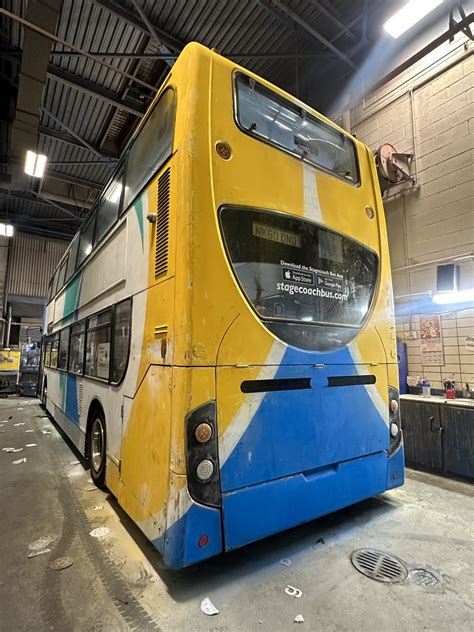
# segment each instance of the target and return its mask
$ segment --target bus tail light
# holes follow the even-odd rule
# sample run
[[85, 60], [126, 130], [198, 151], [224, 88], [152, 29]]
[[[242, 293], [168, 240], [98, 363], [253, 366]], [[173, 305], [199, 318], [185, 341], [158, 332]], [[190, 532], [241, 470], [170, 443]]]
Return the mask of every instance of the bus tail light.
[[190, 412], [186, 419], [186, 451], [188, 486], [189, 493], [192, 499], [202, 504], [217, 507], [221, 506], [219, 466], [216, 419], [216, 402], [209, 402]]
[[399, 394], [398, 390], [390, 386], [389, 387], [388, 391], [389, 403], [389, 421], [390, 443], [389, 454], [393, 453], [401, 442], [401, 428], [399, 404]]
[[202, 444], [208, 442], [212, 436], [212, 427], [207, 423], [203, 422], [198, 425], [195, 430], [194, 435], [197, 441]]

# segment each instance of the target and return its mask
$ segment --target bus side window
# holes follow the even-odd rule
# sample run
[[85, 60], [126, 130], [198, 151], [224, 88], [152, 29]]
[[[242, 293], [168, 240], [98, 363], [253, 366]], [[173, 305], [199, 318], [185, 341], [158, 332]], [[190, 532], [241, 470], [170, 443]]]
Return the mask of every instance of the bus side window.
[[51, 346], [51, 336], [48, 336], [45, 340], [45, 357], [44, 364], [46, 367], [50, 367]]
[[59, 345], [59, 333], [57, 333], [52, 336], [50, 363], [51, 368], [57, 368], [58, 353]]
[[123, 187], [123, 171], [115, 177], [107, 188], [103, 197], [99, 205], [97, 213], [96, 230], [94, 242], [98, 243], [116, 221], [118, 216]]
[[93, 247], [94, 225], [95, 227], [96, 212], [94, 211], [89, 217], [81, 231], [80, 238], [80, 242], [77, 263], [78, 266], [84, 261], [91, 252]]
[[79, 235], [76, 235], [72, 241], [69, 249], [68, 262], [66, 270], [65, 281], [67, 282], [73, 274], [75, 270], [79, 243]]
[[89, 318], [87, 322], [87, 337], [86, 348], [85, 375], [96, 377], [107, 380], [109, 379], [110, 357], [111, 323], [111, 309]]
[[57, 269], [53, 277], [52, 284], [52, 298], [54, 298], [56, 296], [57, 292], [57, 286], [59, 274], [59, 269]]
[[131, 312], [131, 300], [129, 299], [115, 306], [115, 313], [113, 339], [113, 354], [111, 378], [111, 382], [118, 383], [123, 379], [128, 361], [130, 338]]
[[84, 348], [85, 338], [85, 321], [76, 324], [71, 327], [70, 338], [70, 349], [68, 361], [68, 370], [73, 373], [83, 375]]
[[164, 92], [147, 119], [130, 149], [127, 162], [126, 181], [123, 209], [125, 210], [135, 198], [146, 183], [172, 153], [175, 113], [175, 92], [170, 88]]
[[67, 370], [67, 364], [69, 343], [70, 333], [70, 328], [66, 328], [61, 331], [59, 348], [58, 365], [58, 369]]
[[66, 257], [59, 268], [58, 277], [58, 282], [57, 286], [56, 293], [60, 291], [64, 285], [65, 281], [65, 277], [67, 265], [67, 255]]

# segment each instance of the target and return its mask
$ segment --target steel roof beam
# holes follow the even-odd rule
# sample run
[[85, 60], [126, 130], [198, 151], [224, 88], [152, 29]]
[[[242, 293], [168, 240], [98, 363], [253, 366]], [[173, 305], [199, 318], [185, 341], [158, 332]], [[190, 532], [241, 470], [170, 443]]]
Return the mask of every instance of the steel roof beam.
[[[321, 57], [325, 54], [321, 52], [311, 53], [260, 53], [238, 52], [229, 52], [221, 51], [220, 54], [224, 57], [232, 59], [310, 59]], [[98, 57], [124, 59], [151, 60], [165, 60], [169, 59], [176, 60], [178, 56], [177, 54], [165, 54], [145, 53], [141, 54], [137, 53], [120, 53], [96, 51], [90, 51], [90, 53]], [[80, 56], [79, 53], [71, 51], [51, 51], [51, 56], [64, 57], [71, 57]], [[358, 18], [354, 23], [360, 20]]]
[[[76, 137], [66, 134], [57, 130], [49, 128], [45, 126], [40, 126], [38, 131], [40, 135], [56, 140], [60, 142], [84, 149], [85, 147], [83, 143], [79, 141]], [[106, 152], [101, 153], [98, 148], [94, 147], [94, 154], [100, 154], [100, 158], [103, 158], [106, 154]], [[109, 161], [115, 163], [117, 157], [113, 156]]]
[[[136, 10], [139, 14], [153, 40], [158, 44], [158, 47], [161, 53], [166, 54], [170, 53], [170, 50], [167, 48], [162, 39], [158, 34], [157, 30], [151, 22], [146, 14], [137, 2], [136, 0], [131, 0]], [[171, 67], [173, 66], [174, 62], [169, 59], [165, 59], [166, 63]]]
[[49, 161], [48, 159], [47, 165], [52, 166], [77, 165], [88, 166], [93, 165], [115, 166], [116, 162], [115, 160], [76, 160], [54, 161]]
[[353, 39], [357, 39], [357, 36], [351, 31], [350, 27], [346, 25], [342, 22], [329, 10], [318, 0], [309, 0], [311, 4], [315, 5], [322, 14], [334, 24], [338, 26], [342, 33], [346, 33]]
[[343, 61], [353, 69], [356, 71], [357, 67], [347, 55], [328, 40], [296, 13], [280, 0], [270, 0], [272, 7], [265, 5], [267, 4], [262, 5], [266, 7], [277, 15], [275, 7], [289, 18], [315, 39], [329, 49]]
[[80, 178], [67, 174], [65, 174], [48, 169], [45, 174], [45, 178], [49, 178], [62, 181], [78, 186], [89, 189], [101, 190], [103, 188], [103, 184], [98, 182], [88, 180]]
[[47, 75], [51, 78], [64, 84], [91, 95], [104, 101], [118, 108], [126, 111], [140, 118], [144, 115], [145, 109], [139, 109], [121, 100], [112, 92], [96, 84], [76, 75], [56, 66], [49, 64], [47, 70]]
[[[76, 219], [81, 219], [79, 212], [79, 207], [66, 202], [64, 206], [60, 206], [48, 198], [41, 194], [30, 190], [28, 192], [16, 191], [8, 191], [4, 189], [0, 189], [0, 195], [5, 195], [7, 199], [10, 198], [15, 198], [26, 201], [32, 205], [41, 205], [44, 207], [45, 205], [53, 207], [61, 211], [67, 215]], [[5, 201], [0, 196], [0, 201], [5, 207]], [[71, 208], [67, 208], [68, 205]]]
[[[23, 35], [23, 49], [19, 71], [18, 88], [14, 118], [11, 128], [9, 155], [12, 161], [12, 180], [19, 189], [27, 186], [28, 178], [22, 169], [27, 149], [36, 149], [38, 139], [39, 109], [46, 80], [46, 71], [51, 47], [51, 43], [38, 31], [43, 31], [42, 27], [56, 30], [61, 8], [61, 2], [56, 0], [46, 3], [36, 0], [32, 0], [27, 3], [26, 18], [34, 24], [36, 32], [25, 31]], [[0, 14], [11, 15], [1, 7]]]
[[[121, 19], [137, 29], [150, 36], [150, 31], [147, 27], [146, 24], [129, 11], [118, 5], [110, 0], [92, 0], [93, 3], [110, 13]], [[159, 40], [170, 49], [179, 52], [184, 48], [185, 42], [182, 41], [156, 26], [155, 25], [151, 25], [156, 34], [161, 39]]]
[[44, 113], [59, 125], [80, 142], [83, 146], [96, 155], [100, 158], [103, 158], [104, 156], [99, 150], [94, 147], [79, 134], [73, 130], [68, 126], [56, 117], [44, 107], [41, 107], [41, 111]]
[[76, 46], [57, 36], [53, 33], [36, 25], [36, 24], [0, 7], [0, 15], [4, 15], [9, 18], [21, 24], [29, 31], [31, 31], [81, 54], [82, 55], [87, 58], [130, 80], [130, 79], [139, 85], [151, 90], [153, 92], [157, 91], [156, 87], [136, 77], [134, 77], [127, 72], [110, 64], [102, 59], [91, 54], [81, 48]]

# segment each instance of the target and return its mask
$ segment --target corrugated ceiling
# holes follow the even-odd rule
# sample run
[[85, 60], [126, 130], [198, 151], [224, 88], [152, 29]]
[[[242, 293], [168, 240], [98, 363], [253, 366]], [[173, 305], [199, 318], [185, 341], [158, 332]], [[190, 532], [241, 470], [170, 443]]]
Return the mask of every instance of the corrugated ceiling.
[[[328, 67], [348, 71], [347, 65], [292, 19], [291, 12], [349, 54], [360, 41], [364, 30], [364, 0], [280, 0], [288, 12], [282, 12], [269, 0], [136, 0], [153, 26], [183, 43], [198, 41], [225, 54], [252, 54], [256, 57], [235, 57], [237, 62], [294, 93], [298, 90], [318, 105], [318, 93], [304, 82], [308, 71], [320, 71], [322, 78]], [[85, 88], [80, 82], [87, 81], [89, 88], [96, 86], [118, 101], [125, 101], [132, 109], [143, 110], [150, 101], [151, 92], [96, 62], [79, 55], [52, 55], [49, 61], [51, 70], [44, 86], [38, 148], [47, 155], [50, 169], [60, 176], [73, 181], [69, 190], [60, 194], [80, 197], [79, 202], [72, 199], [72, 208], [79, 214], [88, 211], [85, 199], [90, 200], [96, 192], [92, 189], [81, 197], [80, 181], [102, 184], [107, 180], [112, 165], [103, 163], [113, 153], [117, 154], [126, 142], [138, 121], [138, 117]], [[59, 37], [89, 52], [148, 55], [162, 52], [160, 45], [151, 37], [132, 0], [64, 0], [57, 31]], [[52, 222], [41, 224], [41, 228], [64, 236], [75, 232], [78, 224], [56, 207], [34, 199], [30, 193], [22, 198], [1, 193], [0, 210], [4, 215], [56, 220], [53, 227]], [[169, 68], [164, 60], [146, 58], [136, 59], [117, 56], [107, 62], [157, 87]], [[8, 47], [15, 51], [21, 51], [23, 30], [17, 23], [2, 16], [2, 29]], [[26, 0], [2, 0], [5, 8], [20, 16], [26, 14]], [[1, 154], [8, 153], [5, 127], [0, 132]], [[56, 42], [52, 47], [53, 52], [69, 51]], [[294, 54], [316, 55], [295, 62]], [[67, 73], [68, 81], [55, 76], [58, 72]], [[267, 57], [276, 54], [293, 56], [279, 59]], [[80, 139], [95, 148], [95, 152], [83, 146]], [[354, 23], [348, 33], [340, 26]], [[364, 53], [359, 45], [358, 56]], [[381, 3], [373, 0], [373, 6]]]

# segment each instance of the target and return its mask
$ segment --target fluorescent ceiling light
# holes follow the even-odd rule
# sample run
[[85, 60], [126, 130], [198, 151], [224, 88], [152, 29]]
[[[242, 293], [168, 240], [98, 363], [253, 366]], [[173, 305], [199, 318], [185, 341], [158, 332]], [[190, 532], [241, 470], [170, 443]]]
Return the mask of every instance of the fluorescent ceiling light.
[[443, 0], [410, 0], [402, 8], [386, 21], [383, 27], [393, 38], [397, 38], [426, 16], [443, 2]]
[[474, 302], [474, 289], [469, 289], [465, 290], [449, 292], [443, 292], [435, 294], [432, 299], [434, 303], [439, 304], [450, 304], [470, 302]]
[[28, 150], [26, 154], [25, 164], [24, 169], [25, 173], [30, 176], [39, 178], [43, 177], [47, 160], [47, 156], [42, 154], [38, 154], [34, 151]]
[[13, 236], [14, 229], [12, 225], [3, 223], [0, 223], [0, 236], [11, 237]]

